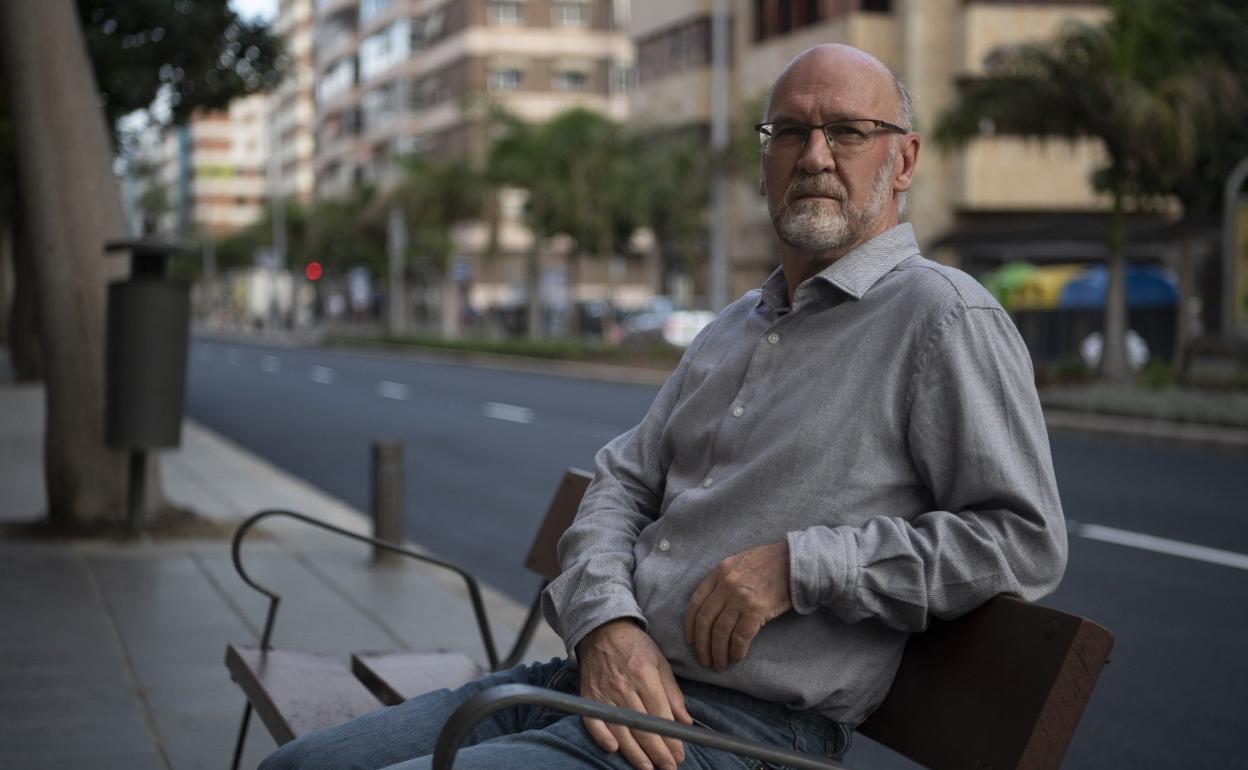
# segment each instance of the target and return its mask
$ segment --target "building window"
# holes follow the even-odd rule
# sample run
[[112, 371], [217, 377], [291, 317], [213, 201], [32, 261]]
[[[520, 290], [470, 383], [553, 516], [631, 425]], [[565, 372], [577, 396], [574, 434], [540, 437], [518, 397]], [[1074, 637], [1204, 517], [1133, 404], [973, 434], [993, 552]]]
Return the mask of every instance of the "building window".
[[524, 72], [517, 68], [503, 68], [489, 71], [488, 88], [492, 91], [515, 91], [521, 88], [524, 77]]
[[446, 11], [444, 6], [434, 11], [415, 24], [420, 28], [421, 40], [424, 46], [428, 46], [440, 38], [445, 31]]
[[590, 10], [589, 3], [584, 0], [556, 0], [552, 7], [552, 19], [554, 27], [588, 27], [590, 22]]
[[522, 23], [524, 18], [521, 0], [492, 0], [489, 5], [489, 19], [491, 23], [499, 25], [518, 25]]
[[[711, 31], [710, 19], [703, 17], [670, 28], [639, 41], [637, 55], [639, 79], [645, 83], [687, 70], [706, 66], [710, 63]], [[730, 23], [730, 41], [732, 36]]]
[[392, 0], [362, 0], [359, 7], [359, 20], [363, 24], [383, 12], [392, 4]]
[[585, 91], [587, 87], [589, 79], [588, 74], [582, 71], [558, 71], [554, 73], [552, 80], [554, 90], [558, 91], [571, 92]]
[[615, 63], [610, 64], [610, 88], [612, 93], [625, 93], [629, 92], [636, 86], [638, 77], [638, 71], [636, 67], [625, 64]]

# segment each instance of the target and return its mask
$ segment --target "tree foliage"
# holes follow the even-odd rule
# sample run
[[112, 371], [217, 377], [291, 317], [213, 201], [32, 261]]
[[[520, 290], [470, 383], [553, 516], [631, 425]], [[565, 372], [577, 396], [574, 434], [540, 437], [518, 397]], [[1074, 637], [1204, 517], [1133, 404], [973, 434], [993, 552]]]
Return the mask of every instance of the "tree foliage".
[[120, 116], [148, 108], [164, 93], [172, 123], [183, 124], [197, 108], [222, 109], [237, 97], [273, 88], [282, 77], [282, 46], [264, 23], [253, 23], [241, 18], [229, 7], [228, 0], [76, 0], [86, 36], [87, 45], [107, 122], [113, 131]]
[[1125, 346], [1126, 311], [1124, 278], [1125, 204], [1130, 199], [1141, 201], [1174, 191], [1163, 181], [1189, 177], [1209, 143], [1217, 141], [1225, 106], [1239, 102], [1239, 83], [1224, 58], [1190, 55], [1191, 32], [1182, 30], [1179, 19], [1161, 23], [1170, 0], [1118, 0], [1108, 21], [1102, 24], [1071, 23], [1055, 39], [996, 50], [987, 60], [984, 75], [960, 83], [958, 101], [937, 121], [937, 144], [955, 147], [992, 131], [1035, 138], [1097, 139], [1107, 159], [1090, 180], [1095, 189], [1111, 194], [1114, 209], [1108, 234], [1111, 281], [1106, 306], [1106, 346], [1103, 374], [1118, 381], [1126, 377]]
[[483, 217], [490, 197], [489, 185], [483, 173], [464, 158], [437, 159], [426, 157], [417, 157], [404, 160], [402, 181], [381, 201], [382, 205], [373, 207], [370, 219], [380, 227], [384, 226], [388, 203], [397, 203], [402, 208], [409, 235], [409, 253], [415, 262], [443, 271], [447, 269], [455, 247], [452, 235], [454, 225]]

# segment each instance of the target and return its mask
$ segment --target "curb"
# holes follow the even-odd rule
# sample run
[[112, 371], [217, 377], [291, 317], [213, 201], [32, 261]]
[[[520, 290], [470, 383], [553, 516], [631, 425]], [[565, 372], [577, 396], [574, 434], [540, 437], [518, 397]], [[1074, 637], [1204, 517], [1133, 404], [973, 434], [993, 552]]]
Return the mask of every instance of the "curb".
[[1050, 430], [1095, 435], [1106, 435], [1150, 441], [1154, 443], [1163, 442], [1192, 447], [1208, 448], [1236, 452], [1248, 452], [1248, 429], [1165, 420], [1058, 409], [1044, 409], [1045, 422]]

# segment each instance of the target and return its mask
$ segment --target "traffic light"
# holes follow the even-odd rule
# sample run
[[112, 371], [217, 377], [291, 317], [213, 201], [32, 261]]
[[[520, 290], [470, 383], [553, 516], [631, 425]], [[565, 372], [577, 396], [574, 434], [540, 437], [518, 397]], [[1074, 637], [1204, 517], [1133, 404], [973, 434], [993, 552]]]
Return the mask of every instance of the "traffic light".
[[321, 276], [323, 272], [321, 264], [315, 260], [306, 265], [305, 270], [305, 277], [310, 281], [317, 281]]

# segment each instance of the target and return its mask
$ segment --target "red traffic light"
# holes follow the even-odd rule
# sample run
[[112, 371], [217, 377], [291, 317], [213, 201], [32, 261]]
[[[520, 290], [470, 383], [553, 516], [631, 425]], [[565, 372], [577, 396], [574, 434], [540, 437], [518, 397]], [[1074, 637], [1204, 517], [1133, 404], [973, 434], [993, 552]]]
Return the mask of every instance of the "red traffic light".
[[305, 275], [308, 280], [315, 281], [319, 279], [323, 272], [322, 265], [318, 262], [314, 261], [307, 264], [305, 268]]

